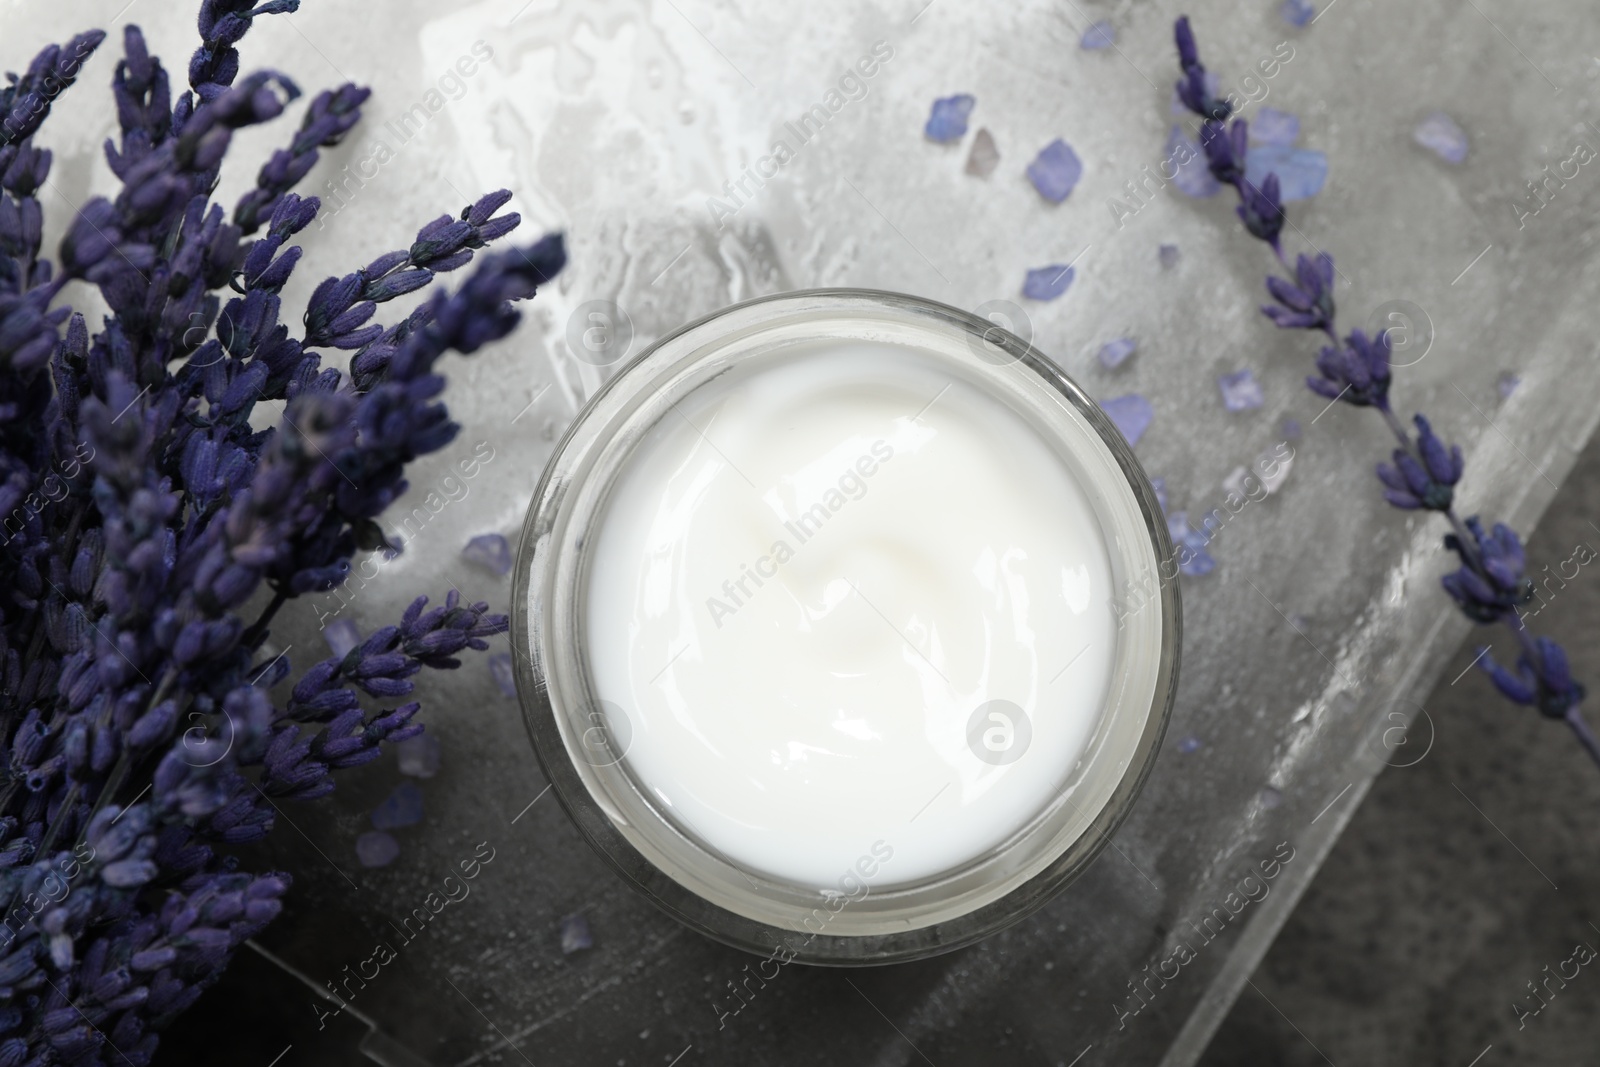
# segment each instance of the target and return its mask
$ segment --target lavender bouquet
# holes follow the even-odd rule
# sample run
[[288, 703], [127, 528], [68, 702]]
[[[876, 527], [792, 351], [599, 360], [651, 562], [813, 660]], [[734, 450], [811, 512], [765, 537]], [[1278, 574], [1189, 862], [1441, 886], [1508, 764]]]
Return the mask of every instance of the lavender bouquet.
[[1202, 120], [1200, 140], [1210, 173], [1221, 184], [1232, 186], [1238, 194], [1237, 214], [1248, 232], [1268, 245], [1291, 277], [1268, 276], [1266, 286], [1273, 303], [1261, 309], [1279, 328], [1321, 332], [1330, 343], [1321, 349], [1307, 387], [1327, 400], [1375, 409], [1398, 442], [1391, 461], [1376, 467], [1387, 501], [1396, 508], [1439, 511], [1451, 526], [1443, 544], [1460, 559], [1460, 567], [1441, 582], [1463, 613], [1480, 624], [1506, 624], [1519, 642], [1520, 654], [1513, 669], [1498, 663], [1482, 648], [1478, 661], [1501, 693], [1516, 704], [1533, 706], [1544, 716], [1567, 723], [1590, 756], [1600, 765], [1600, 743], [1580, 711], [1585, 688], [1572, 677], [1564, 649], [1550, 638], [1532, 635], [1518, 609], [1534, 599], [1534, 582], [1525, 575], [1524, 550], [1515, 532], [1502, 523], [1486, 531], [1476, 516], [1461, 519], [1453, 508], [1454, 487], [1463, 475], [1464, 461], [1460, 446], [1445, 447], [1422, 414], [1414, 415], [1415, 436], [1394, 412], [1390, 399], [1390, 343], [1387, 330], [1372, 338], [1357, 328], [1341, 339], [1335, 327], [1334, 264], [1328, 254], [1299, 255], [1291, 267], [1279, 240], [1286, 221], [1277, 174], [1269, 174], [1258, 186], [1246, 179], [1247, 122], [1239, 118], [1228, 124], [1233, 106], [1215, 94], [1214, 82], [1201, 63], [1187, 16], [1175, 23], [1175, 39], [1182, 75], [1175, 88], [1182, 103]]
[[[267, 655], [268, 624], [288, 598], [339, 586], [356, 551], [390, 549], [374, 519], [406, 489], [405, 464], [448, 444], [459, 429], [437, 398], [446, 384], [434, 365], [447, 350], [468, 353], [511, 332], [520, 318], [509, 302], [529, 297], [565, 264], [559, 234], [521, 250], [483, 256], [453, 296], [435, 292], [391, 326], [374, 321], [380, 304], [422, 289], [519, 224], [503, 190], [421, 228], [411, 246], [315, 287], [298, 336], [280, 318], [280, 293], [302, 253], [290, 240], [316, 217], [320, 202], [290, 191], [357, 121], [368, 90], [350, 84], [315, 97], [287, 148], [274, 152], [231, 214], [210, 201], [233, 130], [274, 119], [300, 91], [285, 75], [266, 70], [241, 77], [237, 44], [258, 16], [296, 10], [299, 0], [203, 0], [188, 89], [173, 99], [167, 73], [130, 26], [112, 84], [120, 135], [105, 146], [120, 192], [83, 205], [52, 261], [41, 257], [41, 189], [48, 181], [52, 155], [33, 135], [106, 35], [97, 30], [44, 50], [0, 91], [0, 746], [0, 1064], [149, 1064], [161, 1030], [218, 978], [239, 945], [278, 915], [289, 876], [250, 871], [245, 846], [271, 831], [280, 804], [330, 793], [332, 772], [376, 759], [382, 746], [420, 733], [411, 677], [425, 667], [450, 669], [507, 621], [452, 595], [430, 610], [424, 597], [349, 653], [310, 666], [280, 704], [268, 692], [292, 672], [287, 657]], [[110, 309], [98, 332], [54, 299], [73, 278], [95, 285]], [[327, 350], [350, 351], [348, 373], [322, 364]]]

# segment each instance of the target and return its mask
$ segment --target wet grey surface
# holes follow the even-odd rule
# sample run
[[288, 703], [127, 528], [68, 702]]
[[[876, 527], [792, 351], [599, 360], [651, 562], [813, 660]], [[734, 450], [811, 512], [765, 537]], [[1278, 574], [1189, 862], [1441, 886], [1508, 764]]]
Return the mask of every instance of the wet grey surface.
[[[1467, 669], [1484, 642], [1499, 650], [1506, 640], [1493, 630], [1479, 630], [1459, 649], [1425, 704], [1434, 728], [1431, 748], [1412, 765], [1382, 773], [1203, 1057], [1202, 1067], [1271, 1064], [1294, 1067], [1332, 1063], [1375, 1067], [1464, 1067], [1482, 1054], [1477, 1067], [1556, 1067], [1592, 1063], [1600, 1043], [1600, 977], [1593, 964], [1570, 963], [1578, 946], [1600, 949], [1600, 837], [1595, 830], [1600, 804], [1600, 776], [1565, 726], [1503, 703], [1486, 679]], [[1558, 573], [1580, 545], [1600, 550], [1600, 447], [1591, 442], [1528, 546], [1532, 571]], [[1600, 578], [1585, 565], [1565, 587], [1554, 581], [1549, 602], [1533, 621], [1572, 651], [1574, 672], [1592, 684], [1600, 675]], [[1540, 982], [1539, 1000], [1526, 985]]]
[[[323, 3], [264, 23], [245, 42], [245, 64], [284, 68], [309, 88], [350, 78], [375, 87], [363, 131], [326, 157], [309, 184], [343, 205], [312, 238], [286, 303], [294, 307], [318, 280], [407, 242], [419, 223], [499, 184], [513, 188], [528, 231], [566, 229], [574, 266], [539, 297], [517, 337], [471, 359], [445, 362], [460, 440], [413, 468], [408, 554], [349, 592], [340, 613], [369, 630], [395, 618], [416, 591], [507, 600], [508, 585], [458, 558], [470, 534], [514, 530], [558, 431], [608, 371], [573, 359], [568, 323], [595, 299], [626, 311], [636, 345], [736, 299], [791, 287], [844, 284], [906, 290], [971, 308], [993, 298], [1025, 304], [1034, 339], [1099, 399], [1141, 391], [1157, 414], [1137, 453], [1182, 507], [1201, 512], [1222, 502], [1226, 477], [1281, 441], [1284, 415], [1306, 427], [1286, 486], [1238, 515], [1213, 546], [1218, 571], [1186, 584], [1183, 682], [1167, 747], [1135, 814], [1091, 873], [1037, 916], [980, 946], [925, 963], [849, 975], [791, 968], [719, 1030], [717, 995], [748, 959], [683, 932], [617, 883], [546, 797], [514, 705], [499, 695], [481, 658], [419, 689], [445, 764], [424, 786], [428, 814], [388, 869], [360, 869], [353, 848], [369, 811], [401, 777], [390, 760], [353, 772], [332, 800], [287, 811], [266, 859], [298, 873], [291, 909], [264, 941], [315, 984], [343, 980], [483, 841], [496, 851], [466, 900], [445, 909], [352, 997], [350, 1011], [316, 1030], [321, 1001], [257, 968], [252, 993], [209, 998], [200, 1014], [266, 1061], [287, 1045], [282, 1065], [350, 1062], [350, 1043], [334, 1035], [360, 1011], [421, 1062], [980, 1063], [1193, 1063], [1383, 765], [1400, 757], [1384, 737], [1422, 702], [1467, 629], [1438, 592], [1440, 521], [1390, 512], [1369, 469], [1388, 447], [1369, 413], [1324, 407], [1300, 385], [1311, 356], [1305, 338], [1277, 334], [1254, 310], [1267, 260], [1221, 200], [1197, 203], [1166, 189], [1120, 226], [1107, 201], [1161, 153], [1172, 119], [1171, 4], [838, 3], [787, 9], [753, 3], [502, 0], [455, 6], [409, 0], [384, 6]], [[1564, 1], [1505, 5], [1340, 0], [1306, 31], [1286, 27], [1272, 3], [1190, 3], [1208, 62], [1230, 86], [1303, 117], [1302, 143], [1329, 153], [1328, 189], [1293, 210], [1292, 251], [1313, 238], [1337, 257], [1346, 329], [1400, 299], [1423, 311], [1435, 333], [1426, 357], [1398, 372], [1399, 409], [1421, 408], [1470, 455], [1462, 506], [1527, 527], [1545, 507], [1593, 428], [1598, 379], [1591, 325], [1600, 279], [1592, 256], [1600, 186], [1588, 166], [1518, 228], [1525, 183], [1596, 135], [1600, 34], [1592, 6]], [[113, 122], [101, 95], [115, 60], [108, 47], [46, 127], [57, 154], [53, 233], [83, 196], [110, 188], [97, 148]], [[707, 205], [880, 39], [895, 56], [760, 193], [722, 220]], [[1127, 988], [1285, 841], [1295, 851], [1262, 901], [1248, 906], [1126, 1025]], [[988, 179], [963, 173], [967, 145], [935, 147], [920, 136], [933, 97], [972, 91], [1002, 158]], [[117, 16], [120, 3], [0, 4], [9, 66], [42, 42]], [[1021, 174], [1034, 152], [1059, 135], [1085, 160], [1084, 181], [1063, 205], [1044, 204]], [[193, 43], [188, 8], [140, 4], [128, 12], [179, 70]], [[1473, 137], [1468, 161], [1453, 168], [1410, 142], [1411, 127], [1442, 107]], [[273, 639], [300, 668], [324, 654], [317, 620], [340, 604], [326, 601], [285, 612]], [[1071, 292], [1047, 305], [1020, 300], [1024, 270], [1071, 260], [1079, 273]], [[1264, 383], [1266, 407], [1236, 416], [1223, 410], [1214, 377], [1244, 366]], [[569, 913], [586, 915], [595, 945], [564, 957], [556, 931]], [[1093, 363], [1100, 344], [1128, 333], [1141, 350], [1116, 373]], [[1079, 34], [1101, 16], [1119, 26], [1117, 50], [1080, 52]], [[289, 135], [286, 123], [238, 138], [238, 157], [256, 160]], [[1295, 56], [1257, 90], [1241, 79], [1286, 40]], [[419, 131], [393, 126], [432, 90], [450, 93]], [[470, 484], [443, 481], [481, 441], [494, 453]], [[481, 40], [495, 55], [466, 79], [442, 80]], [[268, 1002], [287, 1007], [250, 1032], [229, 1013], [261, 1013]], [[244, 188], [254, 167], [226, 171], [224, 193]], [[1495, 380], [1509, 369], [1523, 384], [1503, 401]], [[1163, 272], [1156, 249], [1180, 247], [1179, 265]]]

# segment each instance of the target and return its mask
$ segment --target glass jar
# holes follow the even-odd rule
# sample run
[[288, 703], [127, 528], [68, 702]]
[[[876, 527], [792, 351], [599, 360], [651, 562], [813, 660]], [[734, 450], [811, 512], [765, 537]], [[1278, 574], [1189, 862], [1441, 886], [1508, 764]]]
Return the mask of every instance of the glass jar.
[[[787, 293], [731, 306], [660, 339], [612, 378], [577, 416], [543, 473], [527, 513], [515, 571], [512, 640], [519, 697], [538, 759], [561, 804], [593, 847], [637, 890], [687, 926], [731, 945], [786, 961], [839, 965], [886, 964], [947, 951], [991, 934], [1040, 906], [1088, 867], [1129, 811], [1157, 755], [1175, 691], [1181, 627], [1175, 556], [1155, 492], [1122, 435], [1083, 391], [1028, 342], [989, 321], [937, 302], [886, 292], [835, 289]], [[1054, 794], [1003, 840], [928, 876], [871, 887], [864, 876], [821, 887], [766, 873], [709, 844], [628, 759], [635, 732], [626, 711], [598, 696], [585, 634], [592, 557], [613, 490], [654, 427], [687, 399], [731, 373], [758, 374], [805, 347], [831, 343], [894, 346], [991, 397], [1040, 439], [1081, 488], [1109, 558], [1110, 589], [1104, 590], [1111, 669], [1098, 717], [1072, 764], [1050, 769]]]

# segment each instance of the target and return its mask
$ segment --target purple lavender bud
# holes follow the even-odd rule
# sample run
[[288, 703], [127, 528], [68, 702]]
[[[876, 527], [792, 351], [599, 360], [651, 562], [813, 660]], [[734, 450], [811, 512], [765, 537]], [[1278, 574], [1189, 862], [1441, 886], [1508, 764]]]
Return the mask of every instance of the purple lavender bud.
[[1180, 65], [1185, 68], [1196, 66], [1199, 62], [1197, 46], [1189, 20], [1187, 16], [1181, 16], [1175, 21], [1174, 28], [1175, 43], [1179, 56]]
[[37, 949], [37, 941], [24, 942], [22, 947], [0, 961], [0, 987], [17, 985], [36, 970], [35, 954]]
[[202, 950], [226, 950], [232, 947], [232, 939], [226, 930], [204, 927], [195, 927], [190, 929], [183, 935], [183, 939], [188, 943]]
[[138, 719], [126, 736], [126, 743], [129, 748], [138, 751], [147, 750], [169, 739], [177, 722], [177, 711], [175, 701], [167, 700], [152, 708]]
[[1534, 597], [1533, 582], [1524, 576], [1525, 559], [1520, 541], [1512, 530], [1503, 524], [1497, 524], [1489, 534], [1485, 534], [1477, 518], [1472, 516], [1463, 523], [1472, 542], [1464, 542], [1454, 534], [1446, 535], [1445, 545], [1462, 559], [1461, 569], [1441, 579], [1442, 585], [1467, 615], [1480, 622], [1494, 622], [1506, 617]]
[[1206, 119], [1220, 122], [1226, 120], [1231, 112], [1231, 106], [1225, 101], [1214, 97], [1207, 80], [1205, 68], [1200, 64], [1195, 40], [1187, 16], [1182, 16], [1175, 22], [1174, 35], [1184, 78], [1177, 83], [1178, 96], [1185, 106]]
[[486, 194], [463, 212], [462, 218], [472, 226], [479, 227], [491, 219], [498, 210], [511, 200], [513, 194], [507, 189], [499, 190]]
[[1417, 444], [1431, 480], [1446, 486], [1452, 486], [1458, 482], [1464, 471], [1464, 459], [1460, 446], [1452, 446], [1448, 451], [1432, 430], [1428, 421], [1420, 413], [1413, 418], [1419, 431]]
[[1240, 205], [1236, 208], [1236, 212], [1251, 234], [1277, 248], [1279, 236], [1285, 221], [1279, 193], [1279, 181], [1276, 173], [1270, 173], [1259, 187], [1247, 183], [1242, 193]]
[[158, 869], [154, 862], [147, 860], [121, 860], [107, 864], [100, 872], [101, 879], [108, 885], [120, 888], [131, 888], [145, 884], [156, 876]]
[[1216, 180], [1222, 184], [1240, 186], [1245, 172], [1246, 155], [1248, 148], [1248, 126], [1245, 120], [1239, 119], [1233, 122], [1231, 129], [1219, 121], [1209, 120], [1202, 125], [1201, 144], [1212, 174]]
[[1282, 328], [1324, 329], [1332, 323], [1335, 309], [1332, 290], [1334, 273], [1332, 258], [1324, 253], [1312, 259], [1302, 255], [1298, 257], [1296, 270], [1297, 284], [1275, 277], [1267, 278], [1268, 292], [1283, 306], [1274, 308], [1263, 307], [1263, 312]]

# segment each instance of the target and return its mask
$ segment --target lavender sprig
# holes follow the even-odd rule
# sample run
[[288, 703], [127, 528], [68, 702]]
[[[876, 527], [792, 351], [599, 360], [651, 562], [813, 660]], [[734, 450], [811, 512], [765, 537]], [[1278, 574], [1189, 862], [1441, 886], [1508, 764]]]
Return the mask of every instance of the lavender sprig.
[[[211, 197], [234, 130], [276, 118], [300, 90], [276, 71], [241, 72], [237, 45], [257, 16], [296, 9], [295, 0], [204, 0], [187, 91], [174, 101], [167, 73], [130, 26], [112, 84], [120, 134], [105, 149], [120, 190], [86, 203], [63, 237], [58, 266], [42, 255], [41, 188], [52, 160], [32, 139], [53, 100], [104, 34], [48, 48], [0, 96], [0, 736], [0, 1054], [0, 1064], [149, 1064], [160, 1031], [217, 979], [236, 948], [278, 914], [288, 876], [247, 872], [221, 848], [247, 845], [272, 831], [279, 803], [325, 796], [338, 773], [421, 731], [412, 678], [422, 669], [449, 669], [508, 625], [484, 604], [414, 602], [396, 626], [381, 629], [350, 655], [311, 668], [280, 705], [268, 693], [293, 673], [288, 658], [264, 650], [274, 613], [293, 596], [342, 583], [354, 552], [383, 543], [375, 518], [406, 489], [405, 465], [455, 437], [435, 365], [448, 350], [467, 353], [512, 331], [520, 318], [509, 302], [531, 297], [566, 261], [558, 234], [518, 252], [483, 256], [455, 294], [436, 293], [391, 327], [370, 323], [378, 305], [418, 291], [518, 225], [502, 191], [424, 226], [411, 246], [317, 288], [299, 338], [280, 320], [281, 293], [301, 258], [295, 239], [321, 207], [292, 188], [357, 121], [368, 90], [348, 85], [313, 98], [296, 138], [267, 162], [230, 217]], [[99, 331], [54, 301], [69, 278], [96, 285], [112, 311]], [[317, 347], [357, 349], [350, 376], [323, 364]], [[260, 399], [284, 400], [282, 418], [257, 419]], [[245, 608], [264, 586], [273, 597], [252, 621]]]
[[1463, 475], [1464, 461], [1460, 446], [1445, 446], [1422, 415], [1413, 416], [1417, 434], [1411, 435], [1390, 404], [1390, 341], [1386, 331], [1373, 338], [1356, 329], [1341, 339], [1335, 327], [1334, 260], [1325, 253], [1298, 256], [1292, 269], [1278, 240], [1285, 220], [1277, 177], [1270, 174], [1257, 188], [1244, 174], [1249, 129], [1242, 118], [1227, 126], [1232, 107], [1212, 97], [1187, 16], [1175, 22], [1175, 41], [1183, 76], [1176, 85], [1180, 100], [1202, 120], [1200, 141], [1212, 176], [1235, 189], [1241, 202], [1237, 211], [1249, 233], [1268, 244], [1292, 278], [1268, 277], [1266, 284], [1274, 303], [1261, 309], [1278, 327], [1322, 332], [1331, 343], [1322, 348], [1316, 360], [1317, 375], [1307, 378], [1308, 388], [1329, 400], [1377, 409], [1398, 442], [1391, 464], [1376, 465], [1386, 498], [1395, 508], [1439, 511], [1452, 527], [1443, 543], [1460, 558], [1460, 568], [1442, 579], [1442, 586], [1466, 616], [1481, 624], [1503, 623], [1513, 631], [1521, 649], [1514, 669], [1501, 665], [1480, 649], [1479, 662], [1501, 693], [1514, 703], [1534, 707], [1544, 716], [1566, 722], [1599, 767], [1600, 743], [1580, 711], [1585, 688], [1572, 678], [1564, 650], [1553, 639], [1533, 636], [1518, 610], [1534, 598], [1534, 583], [1526, 576], [1524, 551], [1517, 534], [1503, 523], [1486, 532], [1476, 516], [1461, 519], [1453, 508], [1454, 487]]

